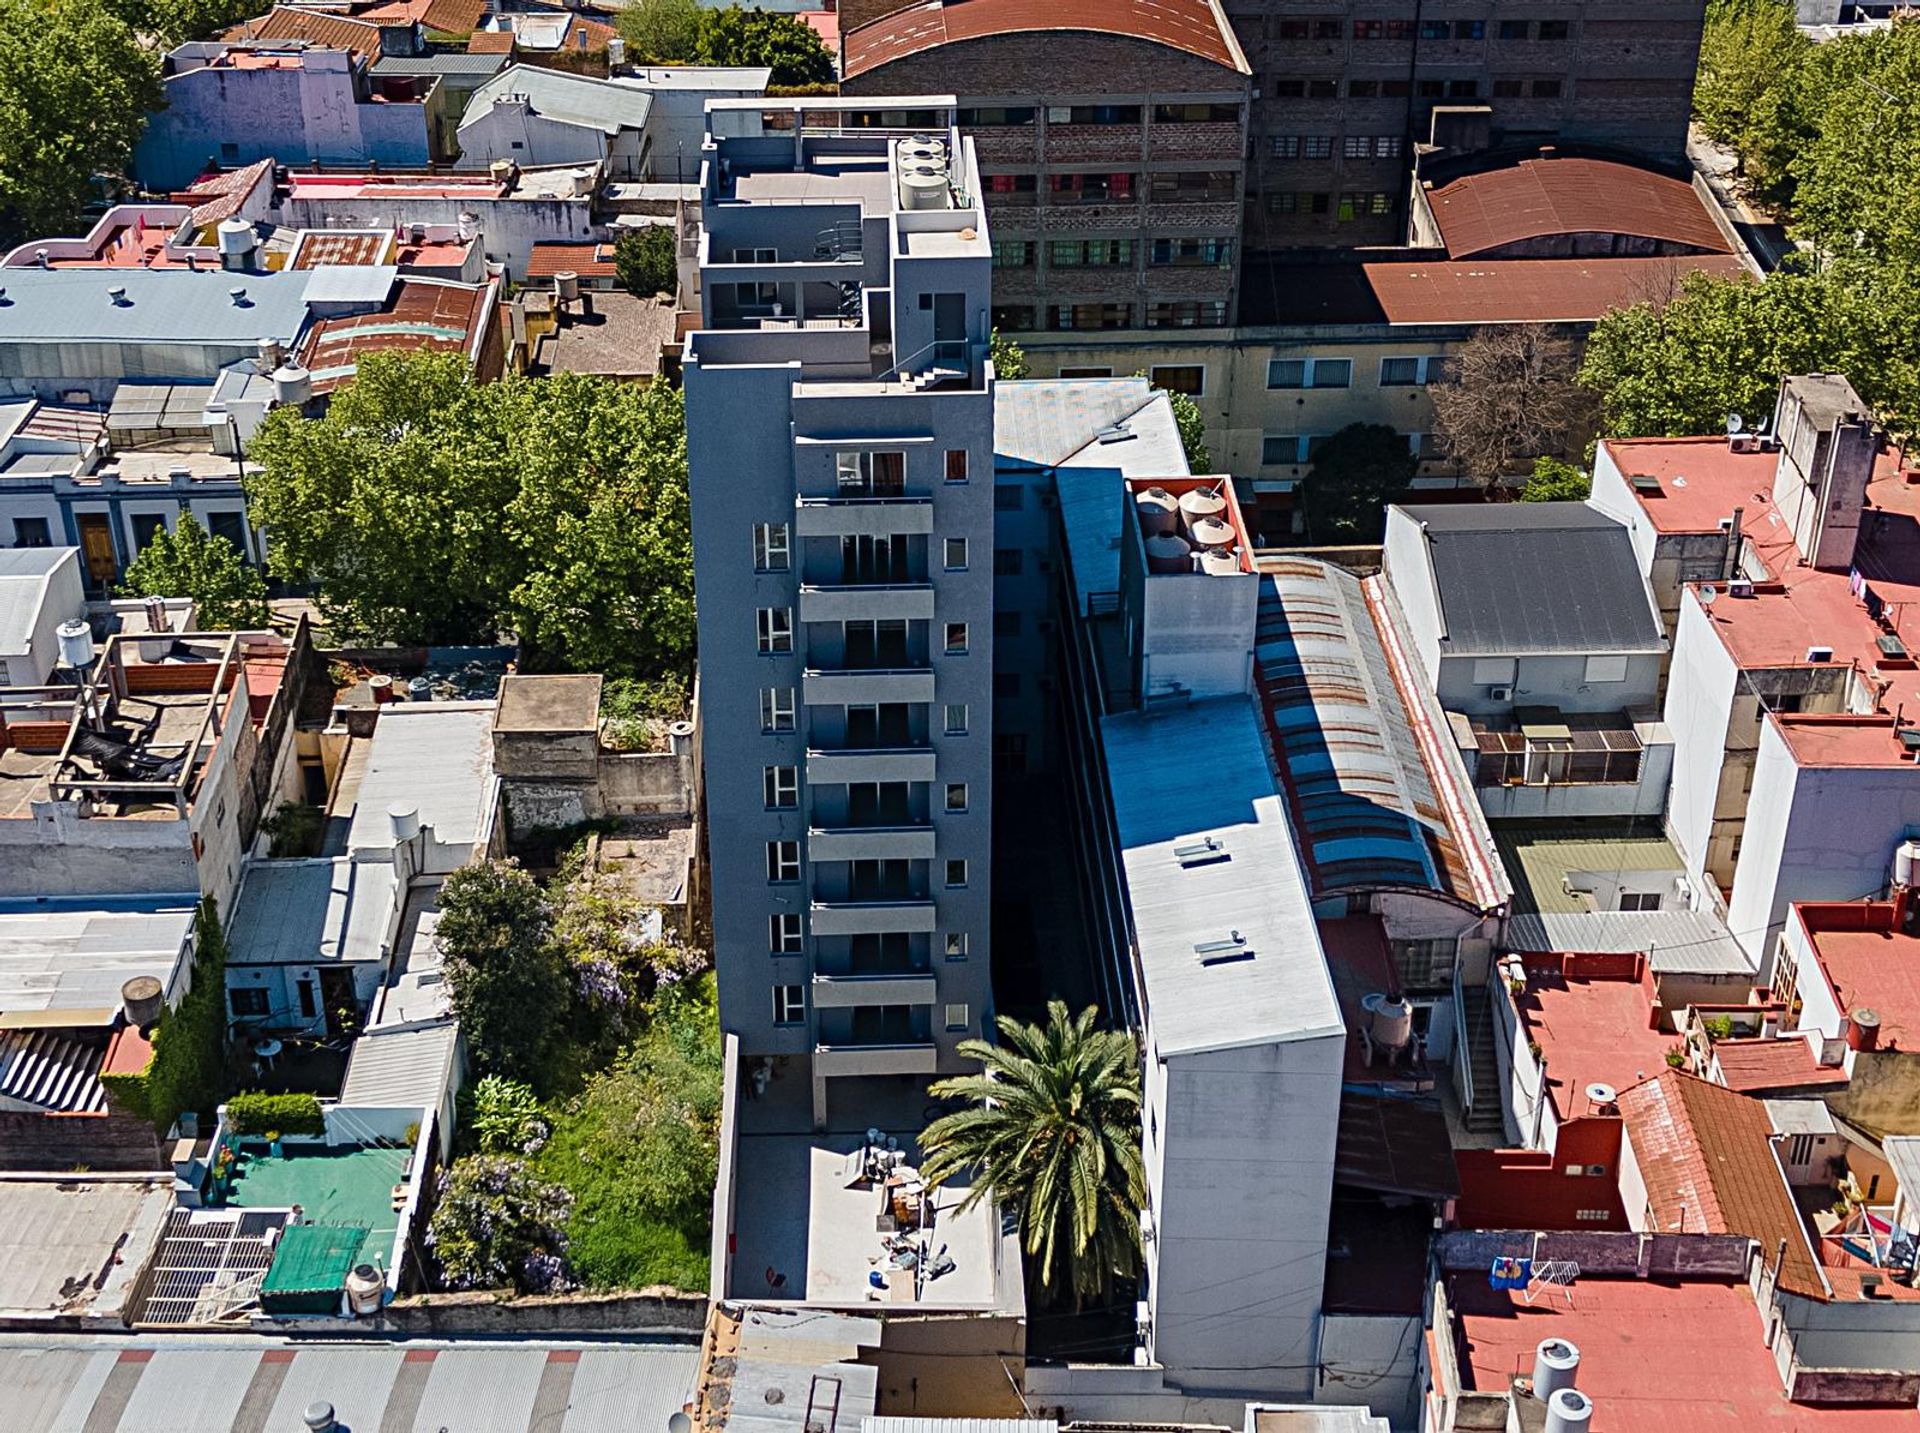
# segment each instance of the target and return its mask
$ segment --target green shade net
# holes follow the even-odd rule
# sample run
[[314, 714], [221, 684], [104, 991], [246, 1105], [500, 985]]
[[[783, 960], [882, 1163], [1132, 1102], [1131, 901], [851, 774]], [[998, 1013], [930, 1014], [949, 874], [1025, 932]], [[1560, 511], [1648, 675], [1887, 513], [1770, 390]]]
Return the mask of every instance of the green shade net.
[[267, 1313], [336, 1313], [347, 1274], [358, 1260], [361, 1247], [369, 1232], [365, 1226], [314, 1224], [298, 1224], [284, 1229], [262, 1286], [261, 1305]]

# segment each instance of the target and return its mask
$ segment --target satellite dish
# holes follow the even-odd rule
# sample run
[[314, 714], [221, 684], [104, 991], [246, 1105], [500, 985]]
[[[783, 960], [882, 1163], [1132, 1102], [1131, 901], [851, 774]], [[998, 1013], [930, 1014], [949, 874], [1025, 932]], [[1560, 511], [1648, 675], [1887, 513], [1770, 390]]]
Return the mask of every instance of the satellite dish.
[[1593, 1104], [1602, 1106], [1613, 1104], [1617, 1098], [1617, 1091], [1613, 1086], [1600, 1082], [1594, 1082], [1585, 1086], [1585, 1094]]
[[1718, 588], [1709, 582], [1699, 588], [1699, 599], [1703, 607], [1710, 608], [1716, 600], [1719, 594]]
[[1740, 434], [1744, 429], [1744, 417], [1737, 413], [1730, 413], [1726, 420], [1726, 430], [1729, 436]]
[[670, 1415], [667, 1423], [668, 1433], [692, 1433], [694, 1425], [690, 1416], [685, 1411], [676, 1411]]

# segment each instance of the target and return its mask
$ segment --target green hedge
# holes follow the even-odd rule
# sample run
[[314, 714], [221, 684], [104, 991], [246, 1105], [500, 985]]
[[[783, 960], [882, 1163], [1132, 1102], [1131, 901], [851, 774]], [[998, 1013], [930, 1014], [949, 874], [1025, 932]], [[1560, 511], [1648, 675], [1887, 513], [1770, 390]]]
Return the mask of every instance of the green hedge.
[[256, 1136], [277, 1132], [284, 1135], [322, 1135], [325, 1131], [323, 1114], [318, 1099], [309, 1094], [267, 1094], [255, 1092], [241, 1092], [228, 1099], [225, 1106], [227, 1127], [235, 1134]]
[[194, 954], [190, 989], [177, 1005], [163, 1012], [152, 1035], [153, 1053], [141, 1072], [102, 1076], [102, 1083], [114, 1105], [125, 1112], [152, 1121], [164, 1134], [184, 1111], [211, 1113], [227, 1086], [225, 970], [226, 947], [214, 900], [203, 899], [194, 922]]

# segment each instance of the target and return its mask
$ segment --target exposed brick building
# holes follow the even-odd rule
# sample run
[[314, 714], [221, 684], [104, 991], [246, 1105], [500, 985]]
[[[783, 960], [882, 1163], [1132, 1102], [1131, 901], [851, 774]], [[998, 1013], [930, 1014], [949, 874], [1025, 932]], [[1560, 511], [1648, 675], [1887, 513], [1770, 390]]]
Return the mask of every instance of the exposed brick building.
[[843, 8], [843, 90], [860, 96], [954, 92], [959, 98], [962, 126], [974, 137], [995, 241], [994, 300], [996, 325], [1011, 332], [1220, 327], [1233, 321], [1251, 85], [1247, 63], [1221, 9], [1211, 0], [932, 0], [853, 24], [857, 15], [886, 10], [884, 0], [868, 0], [865, 9]]

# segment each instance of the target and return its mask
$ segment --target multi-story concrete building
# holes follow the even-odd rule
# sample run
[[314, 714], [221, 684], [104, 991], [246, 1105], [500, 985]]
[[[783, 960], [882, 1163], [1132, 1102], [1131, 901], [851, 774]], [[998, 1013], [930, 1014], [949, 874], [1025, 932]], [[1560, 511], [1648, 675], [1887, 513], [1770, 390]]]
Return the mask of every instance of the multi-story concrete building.
[[[702, 674], [705, 780], [722, 1019], [763, 1086], [797, 1066], [810, 1080], [814, 1124], [869, 1077], [928, 1077], [964, 1068], [954, 1046], [987, 1028], [992, 666], [993, 382], [986, 356], [991, 249], [972, 144], [949, 128], [929, 142], [882, 130], [855, 136], [809, 130], [809, 102], [788, 102], [791, 129], [767, 128], [765, 101], [714, 102], [701, 176], [700, 328], [688, 338], [684, 363]], [[952, 100], [920, 100], [918, 108], [950, 109]]]
[[1077, 0], [1044, 13], [1018, 0], [948, 0], [894, 11], [843, 31], [844, 91], [872, 97], [953, 88], [961, 95], [960, 124], [978, 146], [986, 204], [994, 219], [995, 325], [1009, 332], [1213, 328], [1233, 321], [1249, 89], [1248, 66], [1226, 18], [1212, 1]]
[[1247, 183], [1247, 244], [1252, 249], [1392, 243], [1405, 232], [1414, 148], [1431, 141], [1482, 149], [1579, 140], [1674, 158], [1683, 153], [1704, 8], [1702, 2], [1593, 4], [1572, 0], [1489, 0], [1381, 5], [1371, 0], [1226, 0], [1225, 7], [1256, 76]]

